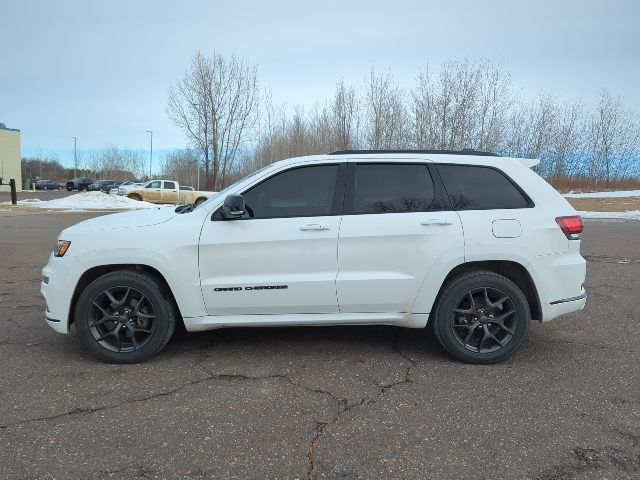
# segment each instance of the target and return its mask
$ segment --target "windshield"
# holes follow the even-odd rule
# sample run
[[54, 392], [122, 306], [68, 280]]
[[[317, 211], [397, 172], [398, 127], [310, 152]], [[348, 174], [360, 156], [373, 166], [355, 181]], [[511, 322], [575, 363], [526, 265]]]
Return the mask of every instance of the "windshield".
[[224, 189], [216, 193], [210, 197], [205, 201], [195, 206], [194, 210], [199, 208], [205, 205], [210, 204], [220, 198], [224, 198], [228, 192], [233, 190], [235, 188], [241, 183], [246, 181], [256, 176], [261, 173], [272, 165], [268, 165], [242, 178], [230, 185]]

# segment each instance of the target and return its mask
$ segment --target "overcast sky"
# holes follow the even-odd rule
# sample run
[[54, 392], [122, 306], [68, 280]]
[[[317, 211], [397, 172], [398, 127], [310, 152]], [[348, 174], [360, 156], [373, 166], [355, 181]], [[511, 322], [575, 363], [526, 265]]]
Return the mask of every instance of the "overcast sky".
[[621, 97], [625, 105], [640, 111], [640, 0], [580, 0], [494, 1], [490, 0], [408, 1], [354, 1], [342, 0], [270, 1], [158, 0], [60, 1], [6, 0], [0, 10], [0, 121], [22, 132], [22, 156], [54, 152], [68, 165], [73, 155], [73, 135], [78, 138], [78, 149], [96, 149], [110, 143], [137, 149], [149, 149], [149, 129], [154, 131], [154, 151], [185, 146], [185, 138], [166, 116], [167, 89], [182, 76], [196, 50], [228, 56], [234, 53], [257, 66], [260, 84], [271, 88], [276, 100], [309, 106], [331, 94], [341, 77], [348, 83], [363, 81], [371, 67], [389, 71], [409, 88], [421, 67], [437, 67], [448, 59], [488, 59], [502, 63], [511, 74], [515, 92], [526, 99], [548, 91], [562, 98], [581, 98], [589, 104], [603, 88]]

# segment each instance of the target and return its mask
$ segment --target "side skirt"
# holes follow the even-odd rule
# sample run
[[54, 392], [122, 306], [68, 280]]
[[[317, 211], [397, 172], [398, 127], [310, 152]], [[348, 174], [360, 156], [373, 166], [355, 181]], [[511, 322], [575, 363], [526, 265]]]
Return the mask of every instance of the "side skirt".
[[254, 327], [301, 326], [361, 325], [391, 325], [409, 328], [423, 328], [427, 325], [428, 314], [386, 313], [332, 313], [325, 314], [240, 315], [220, 316], [187, 317], [183, 319], [187, 331], [194, 332], [229, 327]]

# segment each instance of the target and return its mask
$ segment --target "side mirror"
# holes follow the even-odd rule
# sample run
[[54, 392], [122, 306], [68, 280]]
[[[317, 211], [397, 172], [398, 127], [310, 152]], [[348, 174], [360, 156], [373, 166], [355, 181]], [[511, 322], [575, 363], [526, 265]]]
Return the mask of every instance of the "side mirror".
[[226, 197], [223, 204], [222, 211], [222, 215], [224, 219], [230, 220], [235, 219], [240, 219], [244, 217], [245, 211], [245, 201], [243, 195], [237, 195], [231, 194]]

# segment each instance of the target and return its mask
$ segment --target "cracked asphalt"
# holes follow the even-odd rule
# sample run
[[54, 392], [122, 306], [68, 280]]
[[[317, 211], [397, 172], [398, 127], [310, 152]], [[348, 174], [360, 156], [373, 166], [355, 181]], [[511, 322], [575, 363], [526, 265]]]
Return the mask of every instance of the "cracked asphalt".
[[0, 211], [0, 463], [2, 478], [81, 479], [141, 478], [230, 479], [461, 479], [640, 479], [640, 317], [637, 298], [640, 286], [640, 222], [587, 222], [581, 251], [588, 259], [587, 289], [590, 296], [585, 310], [543, 325], [534, 323], [525, 348], [506, 363], [490, 366], [472, 366], [453, 361], [445, 355], [430, 332], [386, 327], [347, 327], [220, 330], [195, 334], [179, 332], [163, 351], [151, 361], [136, 365], [113, 365], [96, 362], [73, 337], [56, 334], [43, 321], [44, 302], [39, 293], [40, 273], [60, 229], [97, 213], [41, 213]]

